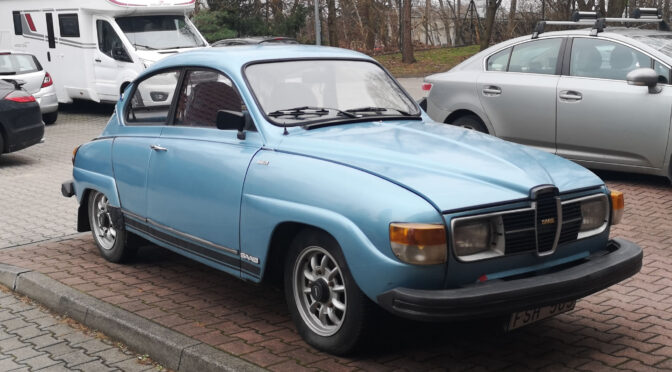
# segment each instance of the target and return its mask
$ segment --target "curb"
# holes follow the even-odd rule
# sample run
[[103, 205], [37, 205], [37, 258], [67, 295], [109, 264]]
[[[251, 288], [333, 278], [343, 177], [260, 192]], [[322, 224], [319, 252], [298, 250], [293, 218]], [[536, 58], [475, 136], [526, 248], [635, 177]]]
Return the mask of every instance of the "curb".
[[266, 371], [265, 369], [187, 336], [157, 324], [149, 320], [78, 291], [40, 273], [0, 263], [0, 283], [17, 293], [24, 295], [40, 303], [58, 313], [68, 316], [89, 327], [100, 331], [113, 338], [123, 342], [137, 352], [144, 353], [167, 368], [179, 371]]

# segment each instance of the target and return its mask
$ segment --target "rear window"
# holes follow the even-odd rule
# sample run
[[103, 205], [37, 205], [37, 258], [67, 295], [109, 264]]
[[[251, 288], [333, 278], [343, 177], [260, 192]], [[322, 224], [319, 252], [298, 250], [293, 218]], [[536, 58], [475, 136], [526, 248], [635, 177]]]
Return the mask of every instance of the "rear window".
[[34, 56], [25, 54], [6, 54], [4, 55], [0, 55], [0, 75], [15, 75], [36, 72], [42, 70], [41, 66]]

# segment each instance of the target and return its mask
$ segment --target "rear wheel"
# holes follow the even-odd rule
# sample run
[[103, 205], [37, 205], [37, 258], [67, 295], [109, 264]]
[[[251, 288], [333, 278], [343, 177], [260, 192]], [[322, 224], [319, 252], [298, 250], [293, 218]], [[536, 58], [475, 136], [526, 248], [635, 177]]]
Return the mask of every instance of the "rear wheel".
[[307, 343], [318, 349], [334, 354], [347, 354], [356, 349], [366, 337], [371, 324], [374, 305], [361, 291], [357, 286], [349, 271], [338, 243], [328, 234], [315, 230], [303, 230], [294, 239], [285, 263], [285, 295], [291, 315], [299, 333]]
[[48, 125], [53, 124], [57, 121], [58, 113], [56, 110], [55, 112], [44, 114], [42, 116], [44, 123]]
[[453, 121], [451, 124], [457, 126], [464, 127], [462, 128], [473, 130], [484, 133], [489, 133], [486, 127], [480, 118], [475, 115], [469, 114], [467, 115], [461, 116]]
[[108, 198], [102, 193], [95, 191], [91, 191], [88, 202], [89, 216], [90, 225], [94, 240], [102, 256], [108, 261], [118, 263], [126, 260], [132, 257], [137, 251], [137, 245], [133, 244], [133, 238], [124, 228], [114, 221]]

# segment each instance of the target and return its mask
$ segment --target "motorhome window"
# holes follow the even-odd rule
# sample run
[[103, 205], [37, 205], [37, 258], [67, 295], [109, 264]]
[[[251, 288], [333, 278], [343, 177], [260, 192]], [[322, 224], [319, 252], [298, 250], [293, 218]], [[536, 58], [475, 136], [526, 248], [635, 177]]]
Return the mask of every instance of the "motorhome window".
[[59, 25], [60, 33], [61, 37], [80, 37], [80, 33], [78, 19], [78, 14], [59, 14]]
[[168, 116], [180, 73], [179, 71], [170, 71], [156, 74], [148, 78], [141, 81], [137, 86], [130, 101], [126, 119], [127, 124], [132, 125], [166, 125]]
[[22, 35], [22, 30], [21, 15], [19, 11], [13, 11], [12, 13], [13, 17], [14, 29], [15, 35]]
[[96, 24], [97, 28], [97, 37], [99, 50], [106, 55], [116, 60], [127, 62], [132, 62], [132, 60], [124, 47], [121, 39], [117, 34], [109, 22], [101, 20], [97, 20]]
[[15, 75], [36, 72], [41, 70], [41, 66], [36, 61], [32, 55], [24, 54], [4, 54], [0, 56], [0, 75]]
[[116, 18], [117, 23], [128, 39], [135, 48], [139, 50], [158, 50], [188, 48], [205, 46], [204, 42], [195, 29], [185, 18], [183, 15], [155, 15], [153, 16], [144, 16], [122, 17]]

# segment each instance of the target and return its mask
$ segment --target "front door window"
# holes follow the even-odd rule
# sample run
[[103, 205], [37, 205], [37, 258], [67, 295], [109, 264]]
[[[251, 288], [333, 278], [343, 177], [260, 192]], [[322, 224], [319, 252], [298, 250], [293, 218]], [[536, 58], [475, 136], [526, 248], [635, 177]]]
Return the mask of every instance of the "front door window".
[[126, 62], [133, 62], [125, 48], [121, 39], [109, 22], [102, 20], [96, 20], [98, 46], [100, 51], [107, 56], [119, 61]]

